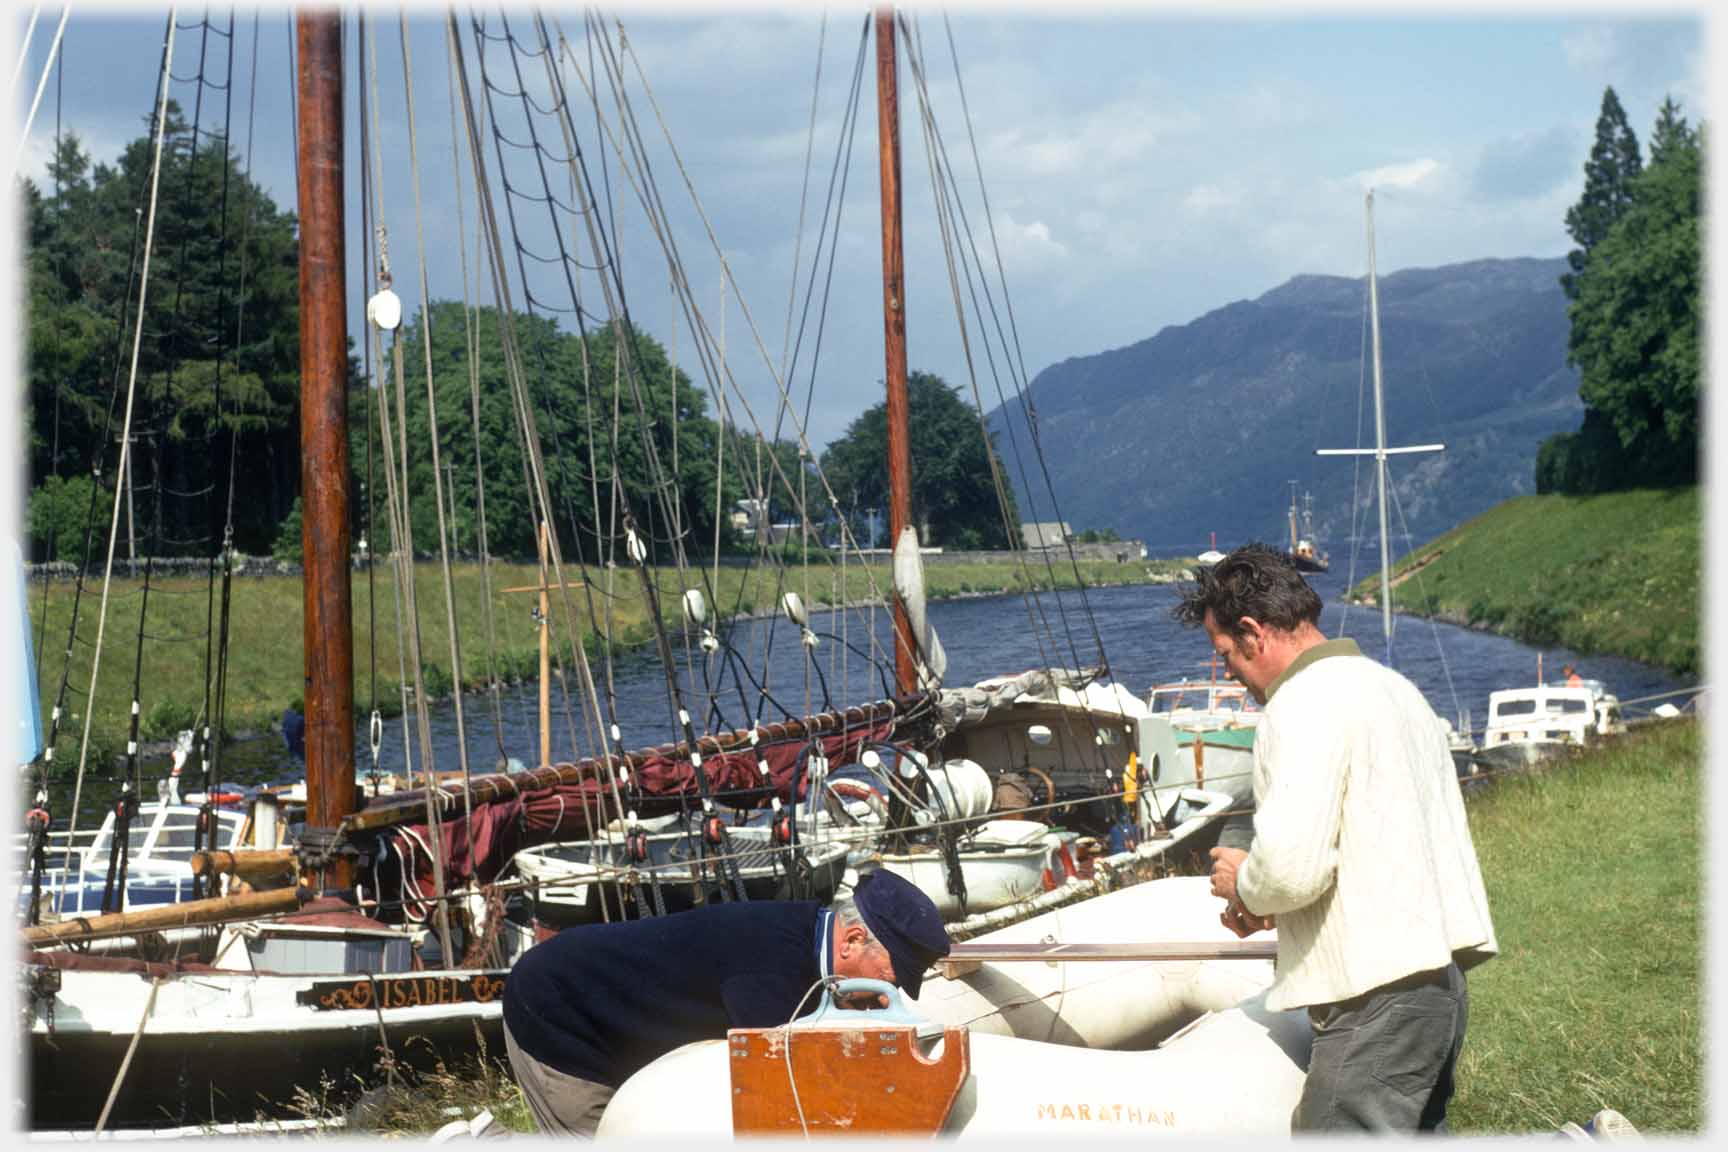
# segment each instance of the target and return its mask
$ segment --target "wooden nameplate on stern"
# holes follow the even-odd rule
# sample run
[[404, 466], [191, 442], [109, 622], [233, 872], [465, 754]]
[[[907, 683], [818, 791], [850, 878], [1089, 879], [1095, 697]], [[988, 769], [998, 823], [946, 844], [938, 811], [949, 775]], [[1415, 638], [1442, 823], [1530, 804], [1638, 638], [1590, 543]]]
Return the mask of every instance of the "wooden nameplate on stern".
[[920, 1136], [939, 1134], [969, 1073], [969, 1032], [964, 1026], [945, 1027], [939, 1056], [927, 1061], [918, 1050], [916, 1025], [889, 1022], [876, 1027], [838, 1026], [729, 1030], [728, 1041], [734, 1135], [741, 1136], [798, 1135], [803, 1133]]

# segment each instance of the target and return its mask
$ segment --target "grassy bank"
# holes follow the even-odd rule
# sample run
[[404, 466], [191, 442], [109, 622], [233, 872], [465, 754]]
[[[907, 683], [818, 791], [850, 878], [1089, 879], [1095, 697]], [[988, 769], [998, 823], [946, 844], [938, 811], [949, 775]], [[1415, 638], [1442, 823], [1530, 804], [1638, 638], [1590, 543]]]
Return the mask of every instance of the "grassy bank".
[[[1608, 653], [1662, 666], [1684, 677], [1700, 671], [1702, 527], [1699, 490], [1689, 489], [1635, 491], [1584, 497], [1549, 495], [1516, 498], [1498, 506], [1429, 543], [1397, 566], [1393, 598], [1396, 610], [1493, 630], [1533, 645], [1560, 645], [1584, 653]], [[1355, 587], [1356, 595], [1378, 596], [1378, 576]]]
[[1701, 733], [1689, 719], [1640, 730], [1603, 749], [1566, 760], [1541, 774], [1502, 780], [1471, 799], [1467, 807], [1502, 953], [1469, 976], [1470, 1018], [1451, 1121], [1456, 1131], [1480, 1134], [1550, 1129], [1567, 1120], [1581, 1122], [1602, 1107], [1617, 1108], [1645, 1132], [1696, 1133], [1703, 1128], [1702, 933], [1703, 805]]
[[[231, 596], [226, 728], [232, 733], [266, 728], [303, 693], [302, 588], [298, 575], [236, 578]], [[193, 723], [203, 710], [208, 598], [203, 579], [153, 580], [149, 593], [142, 660], [141, 729], [145, 740], [165, 739]], [[539, 575], [533, 566], [496, 564], [490, 570], [490, 597], [478, 564], [455, 566], [453, 588], [463, 681], [475, 689], [485, 684], [488, 653], [493, 651], [504, 681], [528, 680], [538, 675], [538, 639], [531, 616], [535, 594], [506, 590], [537, 586]], [[872, 600], [891, 584], [886, 565], [845, 567], [774, 570], [721, 567], [716, 598], [722, 614], [769, 612], [783, 590], [798, 591], [812, 606]], [[92, 731], [95, 755], [108, 758], [124, 746], [143, 601], [142, 581], [117, 579], [111, 588]], [[375, 664], [379, 707], [388, 712], [400, 707], [396, 609], [389, 571], [381, 566], [372, 576], [356, 571], [353, 586], [355, 700], [358, 712], [371, 708]], [[573, 629], [591, 653], [598, 653], [603, 630], [619, 649], [641, 646], [653, 638], [638, 578], [626, 569], [593, 572], [596, 624], [576, 568], [566, 570]], [[44, 730], [63, 675], [73, 584], [53, 583], [29, 588], [33, 633], [40, 647], [40, 684]], [[437, 564], [422, 564], [414, 574], [423, 667], [430, 695], [447, 696], [453, 681], [442, 574]], [[80, 642], [72, 647], [67, 719], [62, 724], [61, 756], [76, 755], [95, 644], [99, 588], [86, 589], [80, 612]], [[932, 598], [1019, 591], [1029, 576], [1014, 564], [929, 565], [925, 579]], [[1180, 565], [1158, 561], [1133, 563], [1083, 562], [1079, 574], [1089, 587], [1167, 579]], [[682, 587], [676, 570], [656, 571], [662, 615], [678, 628]], [[551, 610], [555, 645], [572, 631], [556, 591]], [[1056, 566], [1057, 587], [1074, 587], [1073, 569]], [[1038, 587], [1048, 586], [1048, 574], [1040, 563], [1028, 568]], [[484, 608], [489, 598], [496, 645], [488, 645]]]

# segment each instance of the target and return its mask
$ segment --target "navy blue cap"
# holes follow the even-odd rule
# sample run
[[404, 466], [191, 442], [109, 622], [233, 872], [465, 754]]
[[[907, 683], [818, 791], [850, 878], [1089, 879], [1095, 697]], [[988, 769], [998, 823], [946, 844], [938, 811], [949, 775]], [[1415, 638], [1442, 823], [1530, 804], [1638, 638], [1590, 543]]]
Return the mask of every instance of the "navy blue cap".
[[853, 890], [854, 904], [872, 935], [884, 946], [890, 957], [898, 986], [914, 999], [919, 995], [924, 971], [937, 960], [949, 954], [951, 945], [936, 906], [923, 891], [895, 873], [880, 868], [863, 876]]

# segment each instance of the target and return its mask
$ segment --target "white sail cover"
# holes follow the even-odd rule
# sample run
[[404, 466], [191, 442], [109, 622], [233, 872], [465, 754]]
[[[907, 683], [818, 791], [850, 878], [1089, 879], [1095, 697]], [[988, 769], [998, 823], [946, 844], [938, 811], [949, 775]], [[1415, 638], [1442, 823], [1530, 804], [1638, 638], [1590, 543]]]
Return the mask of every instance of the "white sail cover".
[[903, 527], [893, 552], [893, 583], [896, 594], [905, 608], [917, 650], [915, 657], [921, 685], [927, 689], [938, 687], [946, 668], [945, 652], [935, 631], [928, 620], [923, 569], [916, 532], [908, 525]]

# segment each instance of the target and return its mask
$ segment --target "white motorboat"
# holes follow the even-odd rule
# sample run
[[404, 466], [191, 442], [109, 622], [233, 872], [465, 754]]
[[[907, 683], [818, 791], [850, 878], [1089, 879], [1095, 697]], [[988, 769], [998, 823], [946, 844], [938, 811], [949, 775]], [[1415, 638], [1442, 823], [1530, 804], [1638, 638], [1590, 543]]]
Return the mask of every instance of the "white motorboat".
[[1490, 771], [1509, 770], [1527, 766], [1564, 749], [1580, 747], [1625, 730], [1617, 700], [1599, 680], [1584, 680], [1577, 684], [1547, 684], [1529, 688], [1500, 690], [1490, 694], [1488, 721], [1478, 759]]
[[1169, 723], [1177, 742], [1179, 771], [1198, 787], [1226, 793], [1242, 805], [1252, 801], [1252, 745], [1261, 714], [1245, 687], [1233, 681], [1205, 680], [1188, 679], [1156, 684], [1148, 691], [1147, 706], [1152, 715]]
[[[175, 799], [140, 804], [129, 825], [124, 881], [111, 901], [115, 912], [191, 899], [194, 879], [191, 865], [200, 806]], [[117, 826], [117, 814], [110, 810], [100, 827], [68, 838], [64, 832], [50, 832], [45, 847], [45, 864], [39, 886], [34, 885], [25, 855], [25, 837], [14, 838], [14, 875], [19, 878], [17, 909], [22, 914], [35, 892], [43, 920], [102, 913], [104, 891], [109, 885], [109, 863]], [[219, 807], [212, 812], [217, 826], [211, 847], [232, 850], [240, 846], [247, 820], [246, 812]]]

